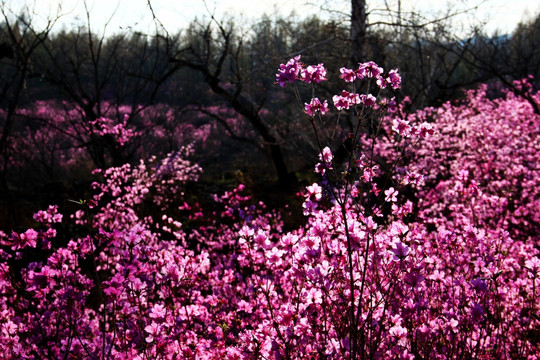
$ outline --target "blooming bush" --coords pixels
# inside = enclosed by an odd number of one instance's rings
[[[436,117],[439,131],[433,142],[424,145],[417,155],[418,160],[410,162],[420,171],[429,175],[430,186],[420,194],[422,215],[426,220],[439,217],[441,212],[447,211],[449,217],[455,219],[465,214],[477,224],[507,230],[515,240],[532,242],[537,241],[540,230],[540,170],[537,165],[540,161],[540,141],[539,116],[535,114],[529,103],[509,91],[505,99],[490,100],[486,98],[486,86],[482,86],[476,90],[469,91],[467,99],[463,105],[451,107],[447,105],[437,110],[426,109]],[[536,101],[540,102],[540,94],[535,94]],[[436,161],[444,166],[433,166]],[[446,154],[446,161],[440,157]],[[428,156],[428,151],[434,155]]]
[[[104,182],[93,182],[92,187],[100,192],[89,201],[89,208],[97,207],[97,211],[92,214],[92,227],[102,227],[119,230],[129,229],[137,224],[143,224],[150,227],[160,227],[159,221],[168,219],[165,212],[171,205],[182,200],[185,183],[196,181],[201,170],[199,166],[184,159],[192,153],[192,148],[188,146],[166,156],[162,161],[153,156],[146,162],[141,160],[138,166],[132,167],[129,163],[119,167],[110,168],[103,171],[97,168],[94,173],[103,175]],[[79,224],[85,224],[87,212],[79,210],[74,216]],[[162,214],[159,219],[152,218],[151,213]],[[164,226],[160,229],[170,231],[170,227]]]
[[[291,232],[284,231],[280,213],[249,197],[243,184],[221,195],[212,195],[212,208],[185,199],[185,184],[196,181],[201,168],[187,160],[190,151],[169,154],[162,160],[154,158],[133,167],[128,165],[98,171],[104,177],[93,185],[96,192],[73,217],[86,234],[64,241],[56,231],[66,222],[54,205],[34,216],[40,225],[20,233],[0,233],[2,263],[0,267],[0,347],[7,358],[175,359],[538,359],[540,330],[540,262],[537,212],[538,117],[517,97],[488,101],[482,91],[470,92],[466,105],[448,105],[403,116],[395,99],[385,95],[401,86],[398,70],[386,72],[374,62],[359,64],[358,69],[339,69],[347,89],[332,98],[338,124],[352,110],[354,119],[341,149],[323,141],[343,131],[324,118],[334,112],[327,99],[300,99],[299,85],[312,87],[313,94],[329,74],[322,64],[306,67],[298,56],[280,67],[275,81],[283,87],[291,85],[319,142],[319,161],[315,168],[321,179],[301,192],[306,223]],[[513,166],[505,177],[504,164]],[[342,148],[346,156],[336,156]],[[480,143],[489,148],[481,152]]]
[[[195,115],[195,109],[189,112],[170,106],[161,104],[144,107],[133,107],[102,102],[99,106],[103,114],[99,117],[97,109],[92,109],[97,118],[92,119],[84,110],[72,103],[51,101],[37,101],[31,105],[18,110],[11,136],[5,138],[9,143],[9,166],[12,175],[10,179],[16,186],[17,180],[25,181],[27,178],[54,181],[70,175],[74,178],[81,173],[87,177],[94,167],[121,166],[128,162],[133,163],[147,158],[149,154],[165,154],[178,148],[180,144],[190,144],[199,150],[209,147],[219,147],[217,141],[209,141],[210,135],[219,131],[203,120],[203,115]],[[0,128],[6,115],[0,110]],[[216,109],[224,112],[228,109]],[[227,113],[227,118],[233,117]]]

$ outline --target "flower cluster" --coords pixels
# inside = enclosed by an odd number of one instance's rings
[[[298,80],[308,83],[319,83],[327,79],[327,71],[323,64],[319,64],[315,66],[311,65],[306,67],[304,65],[300,60],[301,56],[299,55],[289,60],[286,64],[281,64],[278,72],[276,75],[276,81],[280,86],[285,87],[289,83],[293,83]]]
[[[135,137],[138,136],[132,129],[128,128],[128,120],[129,116],[126,114],[123,119],[123,121],[115,123],[113,120],[105,117],[101,117],[93,121],[88,122],[89,128],[89,132],[94,133],[100,136],[104,136],[108,135],[112,136],[115,142],[120,146],[124,146]]]
[[[281,64],[276,77],[276,81],[280,86],[285,87],[288,83],[293,84],[297,81],[308,83],[318,83],[327,80],[327,71],[323,64],[305,66],[300,60],[301,56],[299,55],[289,60],[286,64]],[[374,78],[380,91],[388,86],[395,90],[401,88],[401,78],[396,68],[387,73],[389,74],[384,74],[384,69],[372,61],[364,63],[360,63],[357,70],[345,68],[340,69],[340,77],[346,82],[353,82],[357,80],[368,79]],[[333,96],[332,100],[337,110],[346,110],[356,105],[361,105],[367,107],[373,107],[377,102],[377,97],[371,94],[359,94],[343,90],[341,94]],[[310,116],[314,116],[317,112],[324,116],[329,110],[327,99],[322,101],[318,98],[312,98],[309,103],[304,104],[305,112]],[[385,98],[380,104],[388,108],[395,108],[395,99],[389,100]]]
[[[321,101],[317,98],[312,98],[310,102],[305,104],[305,109],[306,113],[310,116],[314,116],[315,113],[319,112],[323,115],[327,113],[329,111],[328,102],[326,99],[322,104]]]
[[[384,69],[372,61],[364,63],[360,63],[357,70],[345,68],[344,67],[340,69],[340,78],[347,82],[353,82],[356,80],[361,80],[365,78],[375,78],[378,86],[382,89],[386,88],[389,84],[393,89],[399,89],[401,86],[401,77],[396,69],[389,70],[388,74],[384,75]]]
[[[161,217],[143,216],[145,207],[155,208],[159,209],[160,213],[168,209],[170,204],[182,198],[185,184],[197,180],[202,168],[184,158],[192,153],[192,146],[187,146],[167,155],[162,161],[153,156],[146,162],[141,160],[137,167],[126,164],[120,167],[109,168],[104,170],[96,169],[94,173],[103,175],[105,181],[92,183],[93,189],[99,191],[91,199],[96,208],[92,210],[93,225],[113,229],[128,229],[139,223],[149,227],[157,227],[164,231],[176,234],[169,225],[160,225],[161,220],[166,220],[169,224],[173,222]],[[79,224],[85,224],[87,212],[79,209],[74,216]]]
[[[438,108],[427,108],[407,115],[407,119],[385,119],[402,138],[387,139],[378,143],[377,152],[391,162],[403,155],[394,150],[396,143],[406,138],[408,144],[416,144],[414,150],[407,152],[406,163],[402,163],[396,176],[396,183],[407,181],[407,174],[413,173],[422,174],[427,185],[418,191],[419,215],[428,223],[438,223],[441,218],[459,222],[465,217],[471,217],[475,223],[495,229],[505,229],[515,240],[537,242],[540,222],[540,172],[536,164],[540,163],[539,117],[527,100],[508,92],[505,98],[488,99],[486,84],[476,89],[467,91],[465,100],[456,104],[446,103]],[[539,94],[532,93],[531,97],[540,103]],[[418,141],[429,135],[429,141]]]

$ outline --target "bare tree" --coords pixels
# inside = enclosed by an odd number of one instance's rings
[[[250,75],[245,70],[245,47],[246,35],[241,33],[234,25],[232,20],[228,22],[218,21],[210,12],[210,19],[206,24],[200,23],[193,23],[186,33],[184,47],[170,61],[175,64],[194,70],[201,74],[205,82],[213,93],[230,105],[237,113],[245,119],[260,138],[254,141],[233,133],[229,127],[224,127],[231,137],[255,144],[257,148],[266,150],[272,161],[280,184],[286,187],[296,183],[296,176],[288,170],[283,150],[279,140],[272,128],[265,120],[261,114],[266,101],[266,95],[259,97],[250,95],[250,90],[247,79]],[[165,33],[169,35],[154,14],[151,2],[147,1],[156,21],[157,27],[161,27]]]
[[[455,42],[451,44],[438,44],[439,47],[444,48],[448,52],[460,57],[471,73],[483,81],[496,80],[503,84],[518,96],[522,97],[529,102],[535,113],[540,115],[540,104],[531,94],[528,88],[514,81],[530,76],[538,76],[540,72],[540,50],[537,45],[540,38],[540,15],[529,23],[520,23],[511,35],[494,34],[493,36],[488,36],[479,31],[466,42]]]
[[[2,1],[0,11],[4,22],[0,25],[1,36],[0,78],[0,106],[4,113],[1,119],[0,150],[1,167],[0,172],[0,190],[8,191],[6,175],[10,160],[10,144],[12,132],[16,122],[16,112],[25,94],[27,81],[34,69],[32,58],[37,49],[47,40],[55,24],[61,16],[59,15],[46,19],[45,24],[40,29],[34,26],[35,18],[30,8],[23,8],[21,13],[15,13],[8,2]]]
[[[162,87],[181,66],[167,60],[174,56],[177,38],[166,38],[158,34],[148,35],[137,32],[130,34],[125,32],[106,37],[106,29],[114,15],[112,14],[101,32],[97,33],[93,30],[90,13],[85,1],[86,11],[86,24],[68,32],[61,32],[41,44],[42,57],[35,59],[36,67],[45,81],[56,88],[61,97],[82,110],[80,121],[91,122],[116,110],[116,122],[124,122],[124,116],[127,115],[127,126],[132,125],[139,113],[148,106],[154,103]],[[101,168],[120,165],[129,161],[140,144],[136,141],[120,146],[111,137],[91,135],[88,142],[86,134],[79,134],[75,132],[70,134],[78,144],[86,148],[95,165]],[[121,114],[118,110],[121,105],[130,107],[128,114]]]
[[[321,8],[333,18],[340,19],[344,23],[349,23],[350,39],[350,57],[353,67],[360,62],[373,60],[385,68],[399,67],[400,71],[404,77],[404,91],[416,102],[424,104],[443,98],[448,92],[466,84],[455,81],[463,62],[459,55],[447,51],[446,46],[437,48],[436,43],[447,44],[466,39],[485,25],[474,16],[477,10],[487,2],[485,0],[457,1],[450,4],[445,8],[439,2],[440,10],[428,12],[423,9],[417,9],[409,2],[407,8],[401,0],[370,1],[360,0],[333,2],[324,1],[320,4]],[[464,19],[469,19],[471,26],[467,27],[460,23]]]

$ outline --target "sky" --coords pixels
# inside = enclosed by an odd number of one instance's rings
[[[294,12],[297,18],[308,15],[319,14],[325,16],[338,16],[326,11],[321,11],[320,6],[325,0],[156,0],[150,0],[157,17],[169,32],[174,32],[185,26],[196,17],[200,18],[212,13],[219,19],[229,14],[245,23],[256,20],[262,13],[288,15]],[[85,0],[91,15],[91,26],[93,31],[100,33],[105,29],[105,23],[110,22],[105,30],[108,34],[132,29],[144,32],[153,32],[154,26],[147,0]],[[471,15],[462,19],[466,24],[477,21],[488,21],[487,31],[490,35],[497,28],[504,33],[512,31],[518,22],[528,17],[533,17],[540,12],[540,2],[528,0],[484,0],[471,21]],[[55,26],[56,29],[75,27],[86,21],[84,0],[0,0],[0,5],[5,9],[26,6],[34,12],[37,23],[42,22],[49,17],[54,17],[58,12],[63,15]],[[439,0],[401,0],[403,10],[414,6],[427,14],[432,14],[446,9],[446,2]],[[331,9],[347,13],[351,4],[349,0],[331,0],[326,2],[333,5]],[[472,4],[477,4],[483,0],[452,0],[452,6],[465,9]],[[367,0],[372,9],[382,5],[383,0]],[[388,2],[395,4],[397,0]]]

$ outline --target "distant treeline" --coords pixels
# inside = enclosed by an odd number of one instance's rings
[[[220,97],[205,81],[210,73],[221,83],[241,88],[257,104],[263,104],[266,108],[281,107],[278,103],[265,101],[274,94],[273,74],[278,64],[292,55],[301,54],[306,63],[324,62],[334,72],[350,60],[349,25],[315,17],[299,20],[265,17],[245,32],[231,19],[228,23],[208,24],[194,22],[187,28],[175,34],[160,33],[148,35],[135,31],[126,31],[106,38],[91,32],[85,27],[57,32],[40,32],[21,20],[14,24],[0,24],[0,107],[8,108],[16,94],[19,105],[39,100],[71,100],[91,108],[103,100],[124,104],[138,104],[163,103],[179,106],[197,103],[214,104]],[[462,95],[462,89],[492,81],[509,81],[531,75],[538,77],[540,70],[540,15],[531,21],[519,24],[511,34],[487,36],[479,29],[470,29],[468,38],[456,39],[450,24],[441,22],[435,26],[369,27],[365,40],[365,61],[372,60],[386,69],[398,68],[404,79],[403,95],[408,95],[416,106],[434,105]],[[17,83],[24,75],[24,86],[18,90]]]

